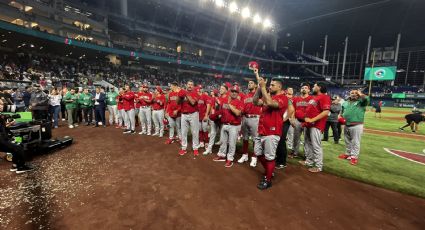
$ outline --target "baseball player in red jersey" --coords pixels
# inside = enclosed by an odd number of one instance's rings
[[[213,97],[211,103],[213,104],[212,109],[210,115],[210,121],[211,119],[210,125],[209,142],[205,152],[202,154],[207,155],[211,153],[212,153],[212,148],[213,148],[217,133],[220,132],[220,109],[223,104],[228,101],[228,86],[224,83],[220,88],[219,92],[220,96],[218,97]],[[221,146],[221,141],[220,144]]]
[[[119,88],[119,90],[118,94],[116,98],[118,114],[118,123],[116,127],[117,128],[119,128],[124,127],[124,123],[123,125],[125,115],[125,111],[123,105],[123,101],[122,96],[124,93],[124,88]]]
[[[181,105],[181,113],[182,113],[181,117],[182,139],[181,144],[182,146],[180,152],[179,150],[179,155],[183,155],[187,153],[187,144],[188,140],[187,135],[190,127],[192,135],[192,147],[194,152],[194,156],[198,156],[199,140],[199,115],[198,111],[197,104],[199,97],[198,93],[194,89],[194,81],[188,81],[186,86],[186,90],[181,89],[178,93],[178,97],[179,95],[178,101]]]
[[[152,100],[152,118],[154,123],[155,129],[155,133],[152,135],[155,136],[163,137],[164,131],[164,123],[163,125],[164,113],[165,103],[166,99],[160,86],[157,86],[154,93]]]
[[[230,97],[228,97],[228,101],[223,103],[221,106],[220,111],[221,116],[220,120],[222,125],[220,136],[220,140],[221,144],[217,155],[214,159],[214,161],[226,161],[225,167],[232,167],[233,163],[238,135],[240,131],[242,119],[243,102],[238,99],[240,90],[239,91],[239,86],[235,85],[236,86],[232,86],[231,91]],[[226,151],[227,153],[227,159],[226,156]]]
[[[284,94],[283,89],[283,83],[278,79],[272,79],[269,89],[270,93],[267,92],[266,85],[267,81],[264,79],[259,77],[258,73],[258,69],[253,69],[256,76],[259,88],[257,90],[253,98],[254,104],[263,106],[259,121],[258,132],[258,136],[254,138],[254,151],[258,159],[265,169],[265,176],[257,186],[258,189],[263,190],[273,186],[271,181],[275,166],[276,149],[282,133],[283,116],[288,107],[291,103]]]
[[[314,86],[313,91],[315,95],[309,102],[306,108],[305,113],[305,123],[303,124],[306,128],[305,129],[305,137],[304,150],[306,157],[306,161],[300,161],[300,164],[304,165],[308,167],[310,172],[315,173],[322,171],[323,165],[323,150],[321,144],[321,137],[326,125],[326,122],[329,114],[331,103],[330,96],[326,94],[327,92],[326,86],[322,83],[316,83]]]
[[[199,125],[200,129],[199,134],[200,146],[202,149],[207,141],[208,143],[208,118],[211,108],[211,100],[209,96],[203,92],[202,86],[198,86],[196,90],[197,90],[199,97],[198,103],[199,119]]]
[[[170,144],[172,143],[177,139],[181,140],[181,106],[177,103],[178,97],[178,91],[180,90],[177,83],[173,82],[170,86],[171,91],[169,92],[167,105],[166,108],[166,117],[169,123],[169,138],[166,142],[166,144]],[[176,130],[176,136],[174,136],[175,128]]]
[[[302,123],[305,122],[305,111],[307,107],[308,103],[312,98],[310,94],[310,85],[307,83],[302,83],[301,88],[301,95],[293,98],[292,101],[293,107],[294,105],[295,112],[291,118],[289,119],[294,131],[292,139],[292,148],[289,154],[290,159],[299,155],[299,148],[302,134],[304,130],[304,127],[302,127]]]
[[[243,163],[249,160],[248,150],[249,146],[249,136],[253,139],[258,136],[258,124],[261,112],[262,106],[257,106],[253,104],[253,97],[257,89],[257,83],[252,80],[248,82],[248,87],[249,93],[245,95],[243,102],[244,102],[243,117],[242,125],[243,143],[242,151],[243,153],[242,157],[238,161],[238,163]],[[252,167],[256,167],[257,161],[257,157],[253,154],[250,165]]]
[[[142,128],[141,132],[139,132],[140,135],[144,134],[151,135],[152,121],[152,111],[151,113],[152,97],[153,97],[149,90],[148,85],[144,84],[140,87],[138,95],[137,96],[136,101],[138,101],[139,111],[138,115],[140,123]]]
[[[123,99],[123,105],[125,112],[125,122],[126,130],[122,133],[127,134],[134,134],[135,132],[135,113],[134,108],[135,108],[134,104],[135,96],[134,92],[132,92],[129,85],[125,85],[125,91],[122,97]]]

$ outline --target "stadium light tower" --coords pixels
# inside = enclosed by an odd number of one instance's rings
[[[261,22],[261,18],[259,14],[256,14],[253,18],[253,23],[256,24]]]
[[[272,22],[268,19],[265,19],[263,23],[263,27],[267,29],[267,28],[271,28],[273,26]]]
[[[243,18],[245,19],[250,17],[251,15],[250,9],[248,7],[244,7],[246,8],[243,8],[241,12],[242,18]]]
[[[235,13],[238,9],[237,3],[236,2],[232,2],[228,5],[230,6],[228,7],[230,12],[233,13]]]

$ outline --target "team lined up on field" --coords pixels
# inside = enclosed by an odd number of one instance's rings
[[[199,156],[199,148],[205,148],[204,155],[211,155],[217,134],[220,134],[220,147],[214,161],[225,162],[225,167],[231,167],[235,159],[236,146],[239,135],[243,136],[242,155],[238,162],[243,163],[249,160],[249,139],[253,139],[254,147],[254,152],[251,157],[250,166],[255,167],[258,159],[265,169],[265,175],[257,186],[260,190],[271,187],[271,181],[275,168],[286,168],[286,138],[289,128],[293,133],[291,141],[293,148],[290,156],[298,156],[301,134],[304,133],[304,144],[305,160],[299,162],[308,167],[309,172],[320,172],[323,168],[323,152],[321,144],[321,137],[324,130],[331,106],[331,100],[323,83],[316,83],[311,90],[309,84],[301,84],[301,96],[293,97],[292,93],[286,93],[281,79],[272,79],[267,89],[267,81],[258,75],[258,69],[253,69],[257,79],[248,82],[248,92],[245,94],[241,92],[239,85],[225,84],[209,93],[204,92],[201,85],[195,86],[194,81],[188,81],[184,89],[173,81],[167,93],[157,86],[152,94],[147,85],[142,85],[138,92],[132,92],[128,85],[124,88],[120,88],[118,93],[107,93],[107,103],[111,121],[115,123],[117,128],[124,128],[124,134],[136,134],[136,115],[139,120],[141,129],[138,134],[164,137],[164,125],[168,123],[169,133],[166,144],[177,142],[181,144],[179,155],[187,155],[188,143],[188,132],[191,131],[192,141],[192,148],[194,156]],[[345,131],[347,151],[339,157],[351,160],[351,164],[357,164],[360,142],[360,136],[363,129],[364,109],[367,104],[367,97],[357,91],[352,91],[351,99],[344,103],[343,110],[350,112],[343,115],[347,121]],[[154,129],[152,134],[152,120],[154,124]]]

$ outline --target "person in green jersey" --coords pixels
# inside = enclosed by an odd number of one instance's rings
[[[118,112],[116,99],[118,95],[118,94],[112,86],[106,96],[107,107],[109,114],[109,123],[111,126],[115,124],[116,125],[118,126]]]
[[[77,121],[77,113],[76,115],[77,109],[78,97],[77,97],[75,89],[71,89],[65,96],[64,98],[65,106],[67,111],[68,117],[68,122],[69,128],[73,128],[78,126]]]
[[[92,124],[93,118],[93,95],[91,94],[87,88],[85,88],[79,98],[79,101],[78,101],[83,113],[84,119],[86,123],[86,126],[88,126]]]

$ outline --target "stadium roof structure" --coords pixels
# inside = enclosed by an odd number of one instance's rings
[[[252,1],[270,9],[270,13],[279,25],[280,42],[279,46],[286,46],[292,49],[300,50],[302,40],[305,40],[305,50],[310,53],[321,52],[325,35],[328,35],[328,52],[342,51],[344,47],[343,41],[347,35],[349,38],[349,51],[364,50],[367,45],[368,36],[372,35],[372,47],[381,47],[394,46],[397,38],[397,34],[401,32],[401,47],[408,47],[425,46],[425,20],[422,13],[425,12],[425,1],[421,0],[257,0]]]

